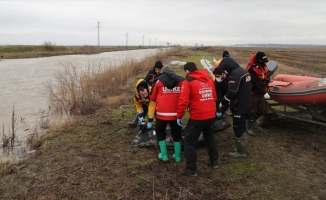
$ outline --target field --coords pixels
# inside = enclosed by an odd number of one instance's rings
[[[58,46],[49,42],[45,44],[36,46],[32,45],[14,45],[0,46],[0,60],[3,59],[29,58],[41,57],[56,56],[61,55],[84,54],[94,54],[104,52],[131,50],[144,48],[148,48],[150,47],[130,46],[129,47],[123,46],[106,46],[108,47],[102,46],[99,47],[95,46],[87,46],[89,45],[81,46]]]
[[[93,113],[85,115],[80,115],[66,122],[63,126],[54,128],[37,142],[37,153],[20,163],[6,163],[0,164],[0,198],[5,199],[249,199],[308,199],[319,200],[326,199],[326,134],[326,128],[320,126],[286,118],[274,116],[266,128],[260,127],[255,137],[249,137],[249,157],[245,159],[236,159],[228,157],[228,152],[233,150],[234,146],[232,127],[216,135],[216,141],[219,152],[219,169],[211,169],[208,165],[208,158],[206,148],[201,146],[197,147],[198,159],[198,177],[186,177],[179,175],[178,169],[185,166],[184,155],[182,163],[176,163],[171,159],[173,152],[169,150],[170,162],[162,163],[157,159],[158,149],[140,148],[130,148],[130,143],[138,131],[137,128],[131,128],[126,124],[135,116],[135,110],[131,100],[135,86],[131,85],[118,95],[108,97],[102,101],[103,105]],[[316,76],[321,77],[326,75],[326,49],[292,49],[208,47],[206,48],[184,48],[164,60],[165,65],[170,61],[193,61],[200,67],[200,60],[203,55],[210,60],[214,57],[219,58],[224,50],[228,50],[233,58],[245,67],[251,55],[259,50],[265,52],[269,60],[275,60],[280,64],[276,74],[281,73]],[[173,65],[172,69],[184,77],[182,66]],[[133,82],[147,74],[143,71],[131,78]],[[147,70],[153,66],[146,66]]]

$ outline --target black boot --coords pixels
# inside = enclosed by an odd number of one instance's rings
[[[255,120],[247,120],[247,131],[248,135],[253,136],[255,136],[255,130],[256,130],[258,125],[257,125]]]
[[[236,150],[235,152],[231,152],[230,151],[229,156],[237,158],[243,158],[247,157],[247,150],[248,140],[246,134],[245,132],[240,138],[236,138],[235,136]]]

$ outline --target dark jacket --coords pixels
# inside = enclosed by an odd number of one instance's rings
[[[216,106],[217,110],[219,109],[218,107],[222,100],[225,94],[227,93],[228,89],[228,82],[229,78],[227,75],[227,78],[221,82],[217,82],[216,80],[214,81],[215,85],[215,90],[217,95]]]
[[[226,56],[218,66],[219,67],[227,72],[229,76],[228,91],[223,98],[221,103],[224,105],[230,102],[230,108],[235,115],[240,114],[247,114],[251,112],[252,106],[251,78],[249,74],[245,69],[241,68],[237,62],[231,58],[227,57]]]
[[[158,74],[158,76],[155,72],[155,65],[154,68],[150,70],[149,71],[144,80],[151,86],[153,85],[154,81],[157,77],[161,75],[162,74]]]

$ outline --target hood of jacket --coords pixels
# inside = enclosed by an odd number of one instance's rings
[[[229,57],[225,57],[221,62],[219,65],[219,67],[228,73],[228,75],[230,75],[234,69],[240,67],[240,65],[233,59]]]
[[[187,74],[187,78],[190,77],[192,77],[202,82],[208,82],[208,80],[212,80],[208,71],[206,70],[197,70],[193,71]]]
[[[149,86],[144,79],[139,79],[136,83],[136,88],[135,86],[136,92],[137,94],[138,92],[138,88],[141,86],[145,86],[143,87],[147,88],[147,91],[150,92],[150,90]]]
[[[176,74],[174,71],[167,69],[164,73],[160,75],[157,79],[161,81],[168,89],[172,89],[178,85],[181,81],[185,80],[186,79]]]
[[[251,55],[249,62],[250,65],[256,65],[256,54],[252,54],[254,55]]]

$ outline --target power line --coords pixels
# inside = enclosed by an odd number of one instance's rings
[[[101,25],[100,27],[100,22],[98,22],[98,26],[96,26],[98,29],[98,48],[100,45],[100,31]]]
[[[126,34],[126,46],[128,46],[128,31]]]

